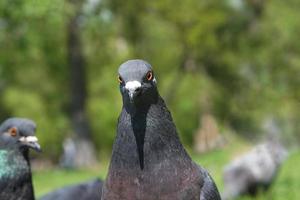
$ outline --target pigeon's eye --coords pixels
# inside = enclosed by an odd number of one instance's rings
[[[123,80],[119,74],[118,76],[118,81],[119,83],[123,83]]]
[[[17,136],[17,128],[13,127],[14,128],[9,129],[9,134],[13,137]]]
[[[153,76],[153,75],[152,71],[149,71],[146,76],[146,77],[148,81],[152,80]]]

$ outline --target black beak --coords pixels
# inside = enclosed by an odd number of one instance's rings
[[[30,148],[38,152],[41,152],[42,150],[40,144],[39,145],[37,137],[33,136],[28,136],[26,137],[21,137],[19,140],[22,145]]]
[[[31,142],[27,144],[28,147],[38,152],[41,152],[42,150],[40,144],[36,142]]]

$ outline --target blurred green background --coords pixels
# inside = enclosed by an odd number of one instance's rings
[[[27,117],[35,120],[38,125],[38,136],[44,151],[41,155],[34,155],[37,165],[34,175],[37,196],[60,186],[85,180],[96,175],[105,178],[115,132],[117,118],[122,106],[117,79],[117,69],[122,62],[134,58],[141,58],[150,62],[154,68],[160,92],[165,99],[174,117],[182,141],[194,158],[210,170],[218,185],[222,189],[222,167],[233,158],[263,139],[267,133],[263,125],[269,120],[273,120],[279,128],[282,140],[293,152],[269,193],[260,195],[257,199],[295,199],[300,196],[300,184],[296,167],[300,160],[297,148],[299,143],[300,113],[299,107],[300,93],[299,87],[300,81],[300,1],[296,0],[187,0],[183,1],[165,0],[153,1],[137,0],[0,0],[0,116],[2,120],[12,116]],[[56,167],[60,160],[63,152],[62,142],[69,136],[89,140],[95,146],[97,162],[92,168],[69,171],[62,170]],[[201,120],[204,115],[210,115],[217,125],[219,132],[226,144],[200,156],[194,151],[195,135],[202,125]]]

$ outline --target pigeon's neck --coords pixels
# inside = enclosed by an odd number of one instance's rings
[[[32,181],[31,171],[30,167],[28,154],[28,150],[25,152],[21,152],[17,149],[1,149],[0,152],[0,190],[3,190],[0,195],[1,200],[3,195],[11,194],[12,196],[17,195],[15,199],[18,199],[22,197],[22,199],[34,200],[34,195]],[[11,188],[7,187],[2,188],[4,184],[8,184],[12,186]]]
[[[177,132],[170,113],[161,97],[160,96],[155,104],[151,104],[146,112],[128,113],[124,107],[119,119],[118,128],[118,132],[113,151],[112,164],[113,165],[125,167],[132,168],[138,168],[143,170],[144,167],[150,169],[149,165],[153,165],[161,163],[166,159],[172,160],[173,159],[177,159],[178,157],[185,158],[187,162],[190,162],[190,158],[183,147],[178,137]]]
[[[0,178],[6,177],[13,178],[18,175],[20,170],[28,167],[27,163],[21,153],[14,149],[6,149],[4,150],[0,150]]]

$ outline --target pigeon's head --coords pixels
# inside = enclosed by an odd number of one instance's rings
[[[36,136],[35,137],[36,124],[31,120],[23,118],[9,118],[2,123],[0,127],[0,148],[12,148],[16,149],[17,148],[21,150],[26,150],[30,148],[31,148],[37,151],[41,151],[41,148],[38,142],[38,140]]]
[[[129,60],[119,66],[118,76],[118,80],[120,84],[120,90],[122,94],[124,103],[127,103],[137,105],[140,103],[144,104],[148,102],[151,102],[156,99],[158,94],[156,84],[156,79],[153,71],[151,65],[147,62],[143,60]]]

